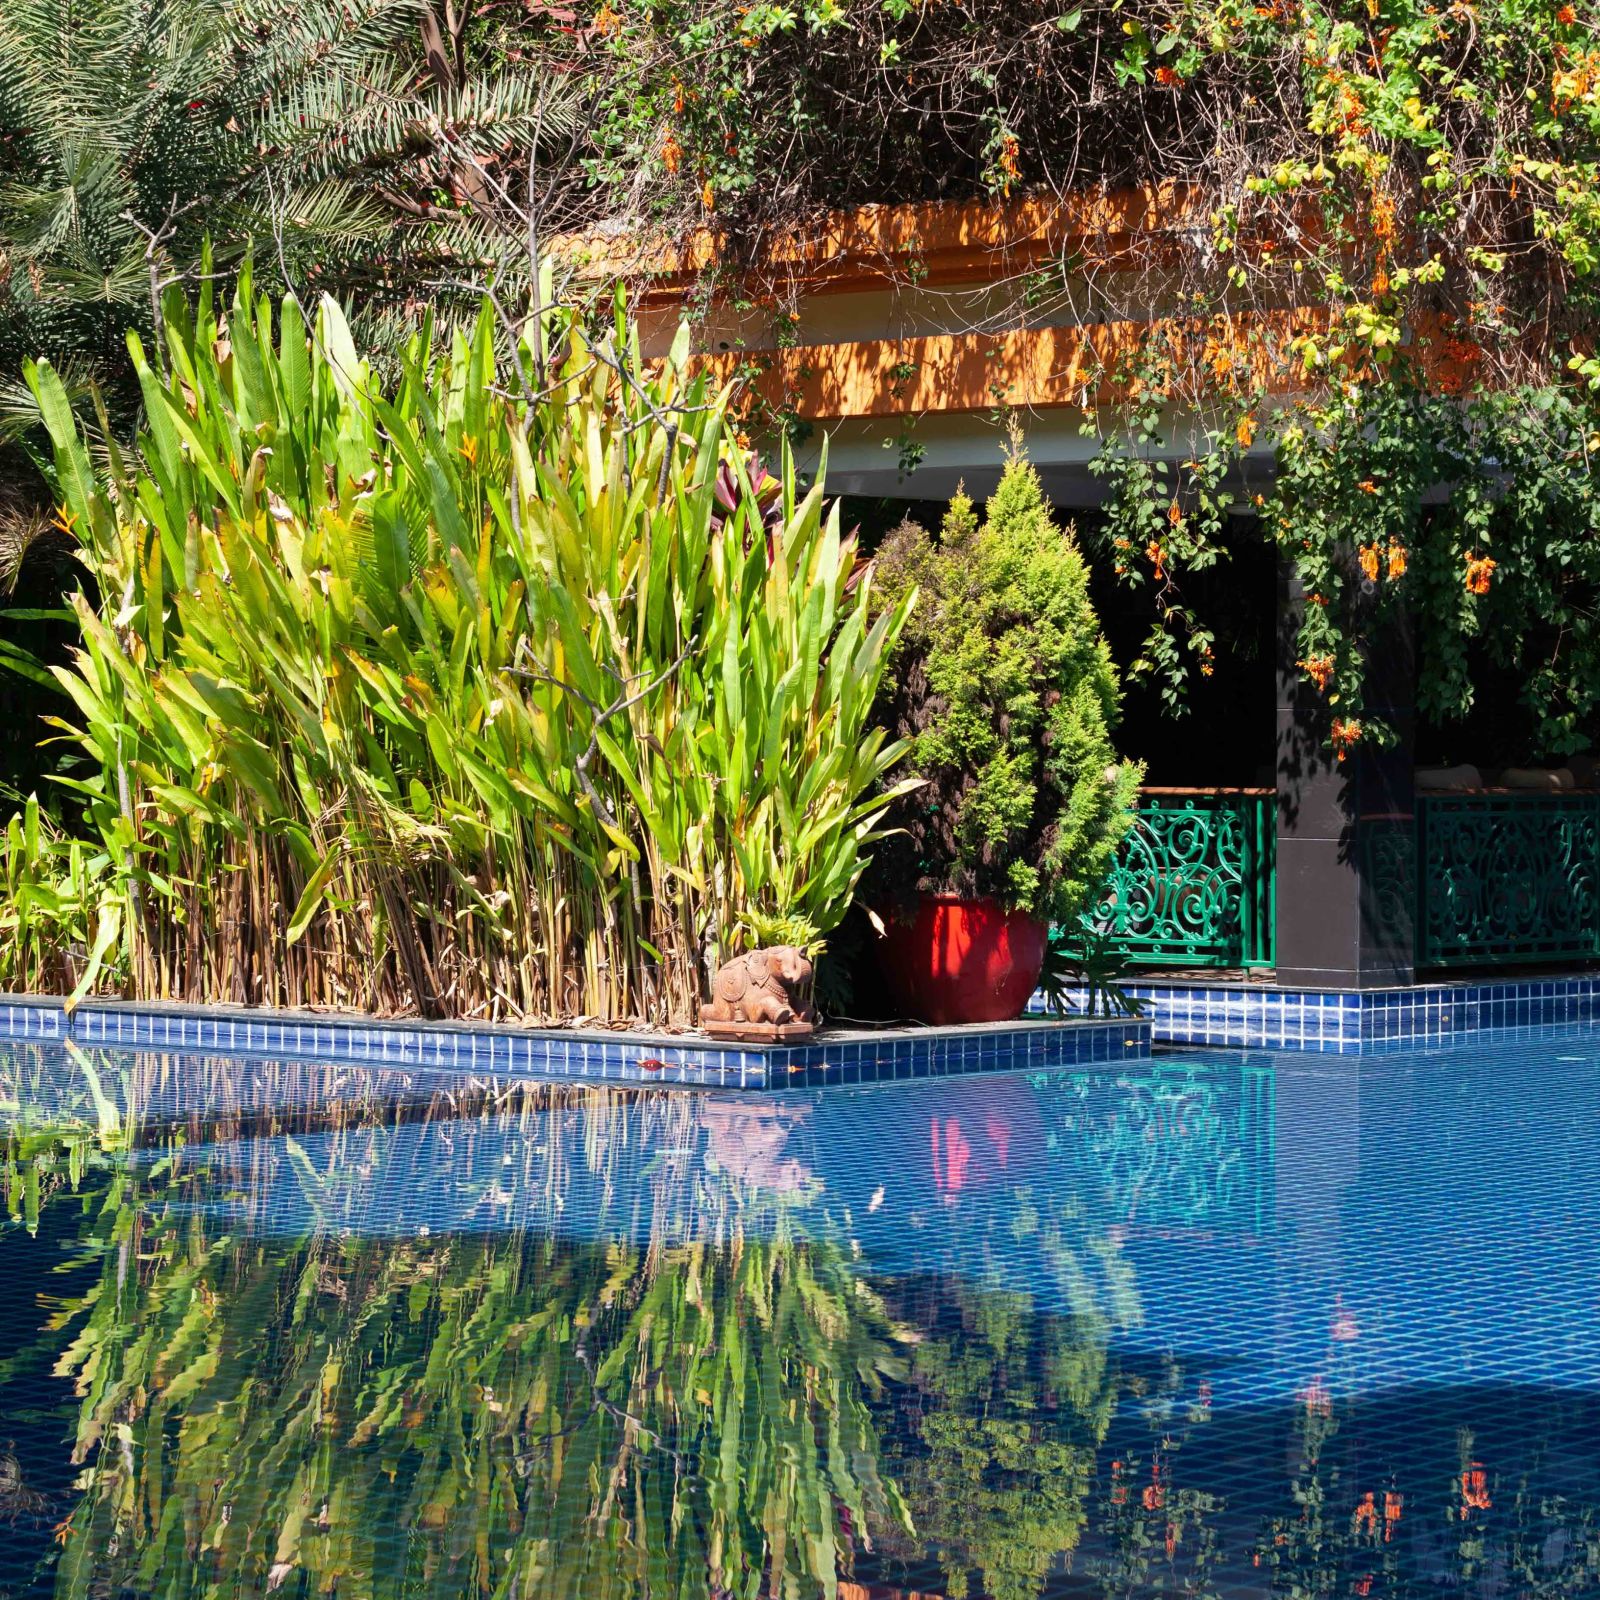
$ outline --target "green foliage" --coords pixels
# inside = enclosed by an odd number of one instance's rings
[[[1118,760],[1110,739],[1119,706],[1116,674],[1089,600],[1087,570],[1073,534],[1054,525],[1036,472],[1019,449],[1013,453],[980,529],[970,501],[960,493],[951,504],[937,543],[912,524],[890,537],[881,558],[888,596],[921,585],[928,596],[908,629],[879,718],[913,740],[910,770],[926,783],[896,818],[904,832],[884,846],[883,886],[900,895],[915,889],[994,896],[1051,921],[1072,920],[1102,880],[1130,818],[1141,769]]]
[[[149,424],[109,492],[98,483],[58,378],[46,363],[29,368],[67,510],[105,604],[74,599],[84,641],[73,668],[57,673],[77,712],[61,724],[89,758],[89,776],[73,780],[97,848],[112,863],[123,913],[107,970],[132,994],[485,1016],[691,1019],[703,967],[774,924],[819,941],[847,908],[884,808],[898,792],[879,783],[902,751],[867,720],[880,673],[915,596],[869,620],[871,585],[816,485],[802,496],[787,458],[769,506],[725,433],[725,398],[683,378],[682,351],[647,375],[623,310],[594,330],[553,304],[519,328],[510,361],[497,362],[491,309],[440,351],[416,337],[396,389],[386,394],[330,298],[308,328],[296,299],[255,298],[247,274],[224,319],[207,290],[193,308],[169,296],[163,333],[166,373],[129,337]]]
[[[8,390],[21,359],[46,354],[65,372],[113,374],[129,323],[151,330],[153,286],[199,268],[202,235],[209,233],[226,265],[254,246],[261,263],[295,282],[354,287],[371,311],[412,302],[431,279],[438,290],[502,253],[493,231],[467,217],[464,204],[509,153],[572,130],[573,108],[531,64],[512,61],[501,31],[480,23],[431,60],[424,49],[426,5],[408,0],[9,0],[0,17],[0,371],[7,413],[27,417],[27,397]]]
[[[104,851],[65,835],[41,807],[37,796],[29,796],[0,831],[0,992],[78,994],[96,981],[121,928],[121,900]]]
[[[1435,721],[1459,720],[1473,708],[1475,666],[1482,661],[1517,677],[1527,712],[1527,756],[1563,755],[1591,744],[1600,707],[1600,498],[1594,482],[1600,422],[1593,405],[1565,391],[1545,387],[1486,394],[1466,402],[1394,385],[1372,384],[1285,417],[1279,438],[1277,479],[1261,515],[1297,573],[1308,599],[1299,640],[1302,669],[1327,697],[1337,744],[1388,740],[1392,730],[1365,709],[1371,650],[1397,612],[1410,617],[1417,651],[1417,708]]]
[[[1113,936],[1095,927],[1091,915],[1081,915],[1076,928],[1052,928],[1038,986],[1051,1008],[1061,1014],[1072,1011],[1076,992],[1081,990],[1083,1015],[1136,1018],[1144,1014],[1147,1002],[1129,994],[1124,986],[1129,973],[1129,961]]]
[[[946,9],[905,0],[831,0],[741,7],[734,18],[712,0],[597,5],[596,121],[590,167],[601,186],[637,216],[640,195],[660,219],[708,218],[744,237],[785,230],[820,207],[1167,185],[1177,217],[1147,260],[1128,252],[1095,288],[1110,320],[1166,303],[1198,316],[1306,304],[1330,308],[1332,324],[1299,347],[1313,367],[1354,348],[1381,365],[1393,359],[1409,317],[1450,311],[1456,336],[1475,339],[1507,370],[1586,331],[1600,286],[1600,56],[1594,0],[1495,0],[1456,9],[1426,0],[1311,0],[1310,4],[1215,0],[1140,6],[991,0]],[[1069,251],[1028,277],[1028,300],[1081,313],[1080,258]]]
[[[1589,747],[1600,702],[1600,498],[1594,468],[1600,453],[1600,402],[1584,389],[1553,383],[1438,393],[1409,359],[1391,371],[1267,413],[1258,435],[1275,453],[1273,481],[1250,499],[1225,484],[1259,427],[1252,415],[1197,430],[1190,459],[1174,468],[1159,459],[1160,405],[1148,395],[1125,408],[1130,442],[1108,437],[1095,464],[1110,486],[1102,537],[1122,581],[1153,595],[1152,634],[1130,674],[1155,676],[1168,706],[1181,711],[1190,673],[1212,670],[1214,632],[1183,598],[1183,578],[1227,560],[1236,539],[1263,536],[1277,547],[1307,597],[1297,647],[1301,671],[1327,704],[1327,733],[1336,751],[1393,737],[1386,720],[1367,711],[1367,684],[1374,652],[1403,616],[1415,639],[1417,710],[1437,725],[1468,717],[1484,670],[1515,675],[1527,714],[1525,743],[1507,759],[1554,757]],[[1237,511],[1254,511],[1254,522],[1229,522]]]

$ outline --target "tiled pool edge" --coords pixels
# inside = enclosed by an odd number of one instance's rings
[[[1587,1022],[1600,1017],[1600,973],[1562,978],[1449,983],[1365,991],[1324,991],[1242,983],[1214,984],[1192,981],[1134,981],[1123,985],[1130,996],[1148,1003],[1147,1017],[1157,1042],[1236,1048],[1264,1048],[1348,1054],[1377,1053],[1418,1043],[1443,1042],[1481,1031]]]
[[[1011,1070],[1049,1070],[1149,1057],[1152,1036],[1149,1022],[1031,1018],[1011,1025],[848,1033],[802,1045],[759,1046],[718,1044],[695,1036],[391,1021],[234,1009],[85,1002],[69,1016],[56,999],[0,995],[0,1038],[189,1051],[212,1051],[582,1081],[763,1090],[932,1078]]]

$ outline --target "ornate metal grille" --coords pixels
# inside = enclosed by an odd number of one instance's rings
[[[1600,956],[1600,794],[1421,794],[1417,795],[1418,863],[1417,965],[1422,968],[1586,959]]]
[[[1141,797],[1139,821],[1127,837],[1090,920],[1133,962],[1155,965],[1226,967],[1271,966],[1274,961],[1274,911],[1275,830],[1274,797],[1271,790],[1146,790]]]

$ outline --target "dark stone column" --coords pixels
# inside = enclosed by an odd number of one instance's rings
[[[1291,570],[1284,566],[1280,578],[1276,727],[1277,775],[1276,966],[1279,984],[1345,989],[1386,987],[1413,982],[1415,878],[1413,798],[1414,662],[1409,631],[1402,623],[1387,624],[1369,643],[1368,713],[1390,722],[1400,735],[1398,745],[1382,751],[1359,743],[1340,764],[1327,746],[1331,715],[1325,700],[1299,671],[1296,637],[1305,597]]]

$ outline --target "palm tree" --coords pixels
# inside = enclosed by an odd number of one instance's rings
[[[506,200],[529,158],[569,135],[576,124],[572,94],[519,59],[515,18],[505,23],[493,0],[451,0],[441,26],[426,0],[7,0],[0,8],[0,408],[0,606],[0,674],[19,703],[0,744],[0,784],[26,793],[45,770],[35,750],[39,713],[59,709],[38,659],[61,660],[67,631],[31,613],[55,608],[69,578],[47,537],[52,497],[36,405],[19,375],[23,359],[48,356],[101,440],[127,429],[139,396],[123,345],[129,327],[152,333],[164,287],[206,271],[227,274],[251,254],[263,289],[358,290],[371,345],[399,347],[380,325],[409,323],[425,305],[477,305],[472,285],[491,281],[526,248],[525,219],[508,235]]]
[[[363,301],[402,305],[436,280],[471,276],[495,258],[501,246],[481,215],[531,147],[571,131],[572,100],[513,56],[512,33],[467,6],[450,7],[448,37],[424,0],[11,0],[0,18],[0,316],[0,379],[11,384],[21,357],[46,354],[59,366],[102,375],[121,367],[121,342],[129,324],[147,324],[164,280],[196,269],[208,234],[224,267],[253,248],[258,277],[361,285]]]

